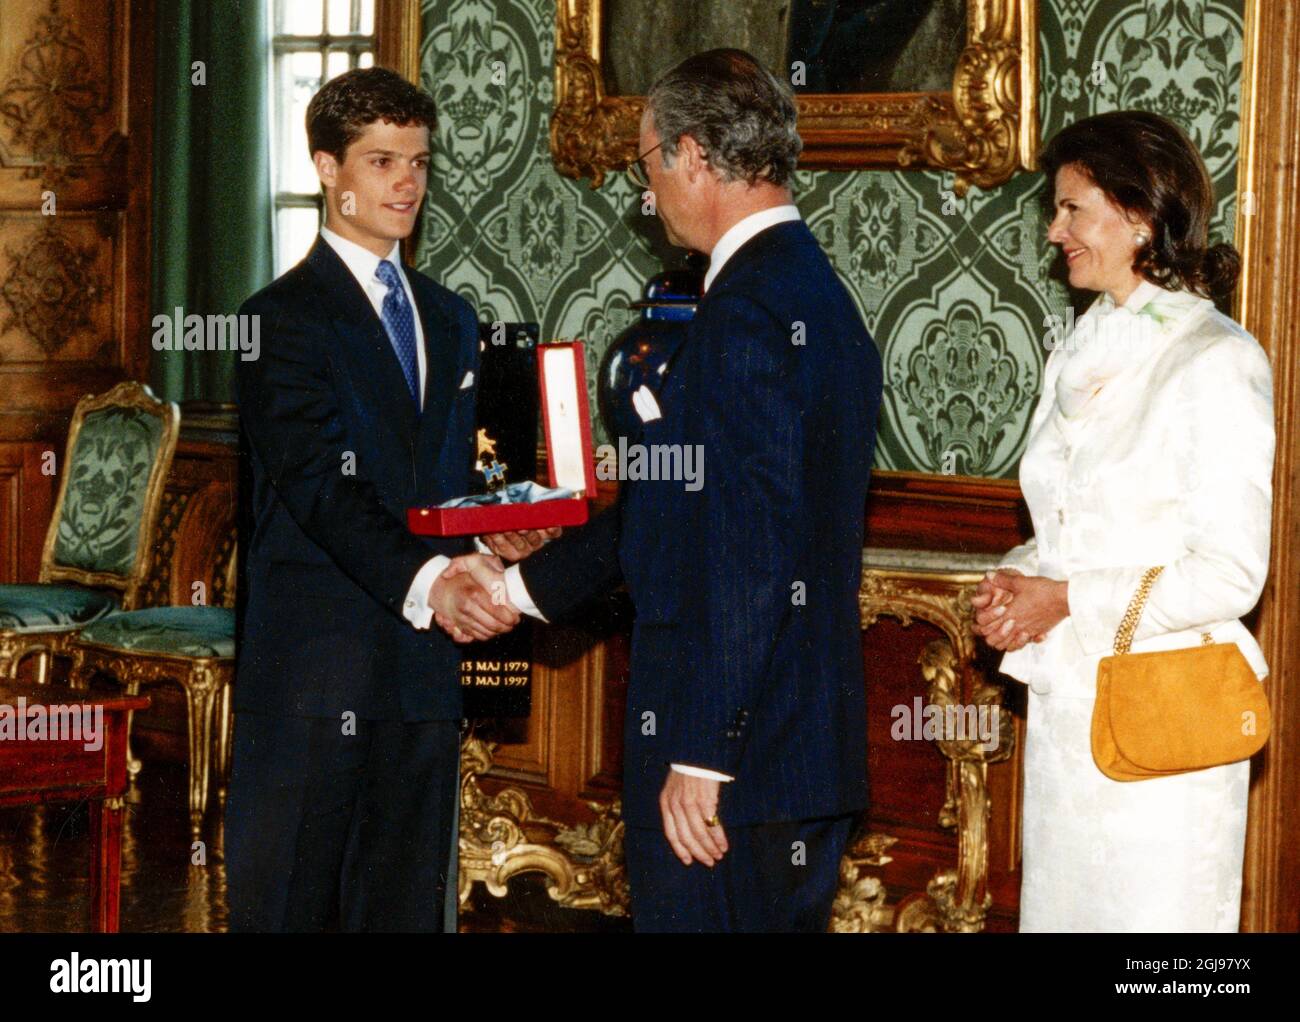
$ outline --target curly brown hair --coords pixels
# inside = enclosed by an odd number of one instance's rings
[[[1133,110],[1109,112],[1085,118],[1061,130],[1041,151],[1039,161],[1051,184],[1061,166],[1073,166],[1091,180],[1118,208],[1149,222],[1153,228],[1148,242],[1137,250],[1132,269],[1148,281],[1168,290],[1188,289],[1205,297],[1220,297],[1234,290],[1240,273],[1241,258],[1232,244],[1207,245],[1208,227],[1215,203],[1209,172],[1192,142],[1178,125],[1154,113]]]
[[[306,128],[310,155],[322,150],[333,155],[340,163],[344,162],[346,151],[368,125],[380,120],[400,126],[425,124],[432,133],[436,126],[436,111],[434,99],[390,69],[379,67],[352,69],[327,82],[311,99],[306,113]]]

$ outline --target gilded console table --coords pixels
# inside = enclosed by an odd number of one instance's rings
[[[623,830],[618,799],[606,804],[588,803],[598,814],[594,824],[571,826],[535,814],[529,795],[519,787],[507,787],[490,796],[483,792],[478,779],[492,766],[492,746],[472,736],[462,746],[461,765],[458,900],[462,908],[469,899],[473,882],[482,881],[491,895],[504,897],[510,877],[529,872],[546,874],[548,895],[562,907],[598,910],[610,915],[627,915],[629,903],[628,888],[622,853]]]
[[[531,794],[520,785],[507,785],[488,795],[478,782],[493,768],[493,745],[470,737],[462,751],[458,892],[460,905],[466,905],[474,882],[482,882],[490,894],[504,897],[510,877],[529,872],[545,874],[549,896],[561,906],[626,916],[629,904],[618,800],[585,802],[596,814],[594,822],[574,825],[537,814]],[[891,835],[869,832],[859,836],[841,864],[841,886],[833,908],[832,929],[841,932],[900,931],[975,931],[982,930],[991,897],[987,891],[989,802],[987,765],[1010,757],[1015,746],[1011,714],[999,712],[997,748],[987,752],[976,738],[942,739],[935,743],[946,760],[946,798],[934,808],[940,826],[957,834],[957,862],[933,875],[926,888],[889,906],[883,883],[869,871],[890,862]],[[887,615],[907,626],[918,619],[936,626],[945,637],[927,644],[918,660],[917,693],[938,707],[961,705],[1002,707],[1002,687],[987,683],[975,665],[976,639],[970,627],[970,598],[985,569],[996,565],[991,555],[966,555],[868,548],[864,553],[864,570],[859,599],[862,629],[867,629]],[[604,657],[599,647],[586,655],[596,660],[584,670],[599,673]]]
[[[924,696],[935,707],[972,706],[997,710],[998,741],[991,750],[975,737],[939,739],[936,744],[947,761],[946,797],[937,814],[940,826],[957,831],[958,851],[956,867],[942,869],[931,878],[925,893],[907,896],[892,911],[885,903],[885,892],[879,879],[863,873],[864,867],[881,866],[890,861],[886,852],[893,838],[869,831],[850,850],[841,864],[841,887],[833,909],[832,928],[840,933],[878,930],[975,932],[981,930],[992,899],[988,889],[990,803],[987,780],[987,765],[1010,758],[1015,750],[1012,714],[1002,711],[1003,686],[987,682],[975,664],[977,640],[972,628],[970,599],[985,570],[998,564],[991,556],[870,548],[864,551],[864,568],[859,597],[861,628],[868,629],[884,615],[898,619],[905,627],[921,619],[939,628],[946,638],[928,643],[919,659],[920,677],[928,685]]]

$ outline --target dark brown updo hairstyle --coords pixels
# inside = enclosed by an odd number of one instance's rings
[[[1060,131],[1042,150],[1039,163],[1053,185],[1058,169],[1071,164],[1093,182],[1117,207],[1152,224],[1149,242],[1137,250],[1132,269],[1151,282],[1170,291],[1185,288],[1204,297],[1217,298],[1234,290],[1242,266],[1239,254],[1231,244],[1207,245],[1208,226],[1214,205],[1212,185],[1206,166],[1190,139],[1178,125],[1156,114],[1136,110],[1104,113],[1082,119]]]

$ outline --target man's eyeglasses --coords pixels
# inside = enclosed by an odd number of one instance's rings
[[[649,187],[648,173],[643,159],[662,146],[662,141],[638,156],[627,168],[628,175],[638,189],[643,190]]]

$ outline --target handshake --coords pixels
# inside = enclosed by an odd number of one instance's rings
[[[438,625],[456,642],[484,641],[510,631],[520,621],[520,611],[508,600],[504,560],[515,562],[527,556],[561,533],[558,528],[494,534],[482,537],[493,554],[473,553],[456,557],[430,587],[427,602]]]

